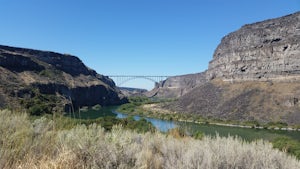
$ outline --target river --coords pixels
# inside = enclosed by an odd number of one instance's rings
[[[260,129],[244,128],[234,127],[222,126],[207,124],[201,124],[189,122],[185,122],[171,121],[154,118],[142,117],[135,114],[134,119],[137,120],[143,118],[152,123],[158,130],[162,132],[166,132],[171,129],[178,127],[188,133],[193,133],[197,131],[200,131],[207,135],[215,136],[217,134],[226,137],[230,135],[233,136],[237,136],[249,141],[259,139],[271,140],[277,137],[284,136],[290,137],[300,141],[300,131],[288,131],[274,130]],[[91,119],[106,116],[114,116],[118,118],[125,118],[129,116],[125,114],[116,111],[116,107],[109,107],[105,108],[101,108],[100,110],[89,110],[85,112],[81,112],[80,118]],[[77,116],[78,119],[78,113]]]
[[[161,120],[161,119],[145,117],[145,118],[149,123],[150,121],[152,125],[156,127],[156,129],[157,129],[162,132],[166,132],[170,129],[172,129],[178,127],[178,123],[177,125],[174,121]],[[115,116],[118,118],[124,118],[128,117],[128,115],[118,112],[114,110],[112,112],[117,115]],[[136,120],[141,120],[139,119],[143,118],[137,115],[136,115],[132,117]]]

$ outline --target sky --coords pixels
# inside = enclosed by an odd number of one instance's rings
[[[290,14],[300,10],[300,0],[170,0],[47,0],[0,0],[0,44],[4,45],[29,48],[76,55],[89,67],[104,75],[158,75],[171,76],[202,72],[208,68],[208,63],[212,59],[214,51],[223,36],[238,29],[243,25]],[[150,81],[140,79],[127,82],[124,86],[135,87],[150,89],[154,84]]]

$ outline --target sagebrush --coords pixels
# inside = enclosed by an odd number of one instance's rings
[[[49,169],[53,168],[62,169],[70,168],[74,169],[78,168],[146,168],[186,169],[193,168],[213,169],[218,168],[248,168],[252,169],[263,168],[277,168],[296,169],[300,168],[300,163],[296,158],[272,148],[272,144],[260,140],[249,143],[238,138],[230,137],[226,138],[218,137],[213,138],[204,136],[201,140],[197,140],[187,137],[175,138],[171,135],[162,134],[158,132],[154,133],[138,133],[134,131],[125,130],[120,126],[115,126],[110,132],[106,132],[101,126],[94,124],[88,126],[82,125],[78,125],[71,129],[59,129],[55,128],[55,121],[43,117],[31,122],[26,114],[17,114],[3,109],[0,113],[0,168],[42,168]]]

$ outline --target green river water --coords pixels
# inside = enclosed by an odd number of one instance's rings
[[[257,139],[273,140],[275,138],[283,136],[287,136],[300,141],[300,131],[290,131],[274,130],[260,129],[244,128],[234,127],[222,126],[206,124],[200,124],[188,122],[183,122],[171,121],[163,120],[155,118],[149,118],[145,117],[145,119],[153,124],[159,131],[165,132],[170,129],[177,127],[179,127],[188,133],[193,133],[197,131],[200,131],[207,135],[215,136],[217,134],[221,136],[237,136],[249,141]],[[76,118],[91,119],[107,116],[113,116],[119,118],[124,118],[128,116],[120,112],[115,111],[117,107],[106,107],[99,110],[94,110],[90,109],[86,111],[81,111],[80,114],[78,113],[75,114]],[[134,119],[138,120],[143,117],[138,116],[134,116]]]

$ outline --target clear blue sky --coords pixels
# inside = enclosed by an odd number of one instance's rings
[[[106,75],[128,74],[133,75],[179,75],[200,72],[206,69],[215,49],[223,36],[241,27],[242,25],[290,14],[300,10],[300,0],[71,0],[0,0],[0,44],[66,53],[77,56],[89,67],[95,69],[98,73]],[[146,81],[134,81],[127,86],[150,88]]]

